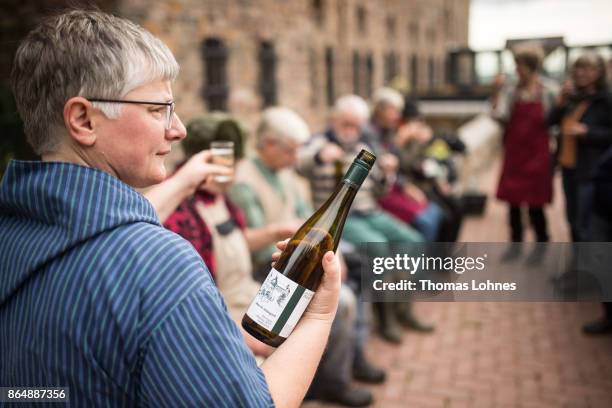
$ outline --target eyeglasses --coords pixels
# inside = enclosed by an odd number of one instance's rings
[[[146,101],[124,100],[119,100],[96,98],[88,98],[88,100],[93,102],[116,103],[141,104],[148,105],[162,106],[166,106],[166,123],[165,128],[170,129],[172,125],[172,121],[175,110],[175,101],[167,102],[154,102]]]

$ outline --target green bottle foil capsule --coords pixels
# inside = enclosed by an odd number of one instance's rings
[[[345,175],[344,180],[354,184],[360,186],[367,177],[376,159],[376,157],[371,153],[365,150],[361,150],[361,151],[358,155],[353,162]]]

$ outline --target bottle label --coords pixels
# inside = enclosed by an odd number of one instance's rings
[[[290,335],[308,305],[314,294],[314,292],[298,284],[273,268],[272,268],[255,298],[247,310],[247,315],[254,321],[267,330],[286,338]]]

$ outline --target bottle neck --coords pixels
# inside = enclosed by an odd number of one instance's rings
[[[320,220],[330,229],[334,229],[334,251],[337,249],[345,221],[349,213],[352,203],[355,198],[360,186],[353,181],[345,177],[336,189],[336,190],[329,200],[324,206],[328,212],[329,218],[325,216]]]
[[[369,169],[362,164],[357,161],[354,161],[342,179],[342,182],[345,183],[351,184],[358,188],[363,182],[367,177],[369,173]]]

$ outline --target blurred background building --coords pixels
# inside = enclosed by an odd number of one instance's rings
[[[181,73],[174,88],[178,112],[185,123],[204,111],[221,110],[232,112],[252,131],[263,108],[277,104],[292,108],[305,118],[314,132],[323,128],[332,103],[340,94],[355,93],[368,99],[376,88],[390,84],[419,98],[419,106],[431,125],[438,131],[453,131],[476,115],[487,112],[492,81],[499,72],[513,76],[514,66],[511,47],[522,40],[539,41],[546,50],[545,74],[556,79],[564,77],[569,63],[585,48],[594,48],[608,59],[612,52],[612,32],[604,33],[606,16],[612,16],[611,6],[604,0],[575,1],[533,0],[226,0],[99,0],[86,2],[137,22],[158,36],[169,45],[181,66]],[[67,7],[86,3],[76,0],[3,0],[0,5],[0,124],[6,137],[0,148],[0,164],[12,157],[28,156],[8,87],[8,79],[13,56],[21,38],[45,15]],[[572,16],[583,18],[585,14],[590,22],[580,25]]]
[[[181,66],[181,74],[174,89],[180,115],[185,121],[205,110],[229,110],[250,125],[255,122],[262,108],[276,103],[287,106],[302,114],[314,129],[323,127],[329,108],[337,96],[346,93],[355,93],[368,98],[375,89],[388,83],[397,77],[403,77],[402,86],[419,92],[429,92],[442,87],[447,77],[448,49],[468,47],[469,0],[384,0],[376,1],[354,0],[177,0],[163,2],[148,0],[110,0],[95,2],[101,9],[119,14],[141,24],[169,45]],[[24,1],[10,0],[3,2],[0,24],[1,37],[0,64],[2,86],[6,86],[13,55],[20,39],[33,27],[41,16],[74,3],[69,1]]]
[[[507,207],[494,198],[500,162],[501,133],[493,120],[477,122],[478,117],[487,118],[493,79],[500,73],[513,77],[515,69],[511,48],[522,41],[539,42],[545,51],[544,75],[559,80],[564,78],[571,63],[585,49],[593,49],[609,61],[612,54],[612,0],[111,0],[87,2],[141,24],[169,45],[182,68],[174,90],[178,113],[184,122],[208,110],[230,111],[252,131],[262,110],[269,105],[285,105],[304,117],[313,131],[322,130],[335,97],[352,92],[368,99],[377,88],[390,84],[417,99],[420,110],[436,133],[456,133],[465,143],[468,154],[458,160],[459,183],[481,204],[479,216],[465,220],[459,242],[506,242]],[[608,339],[592,339],[581,334],[578,327],[599,313],[600,305],[581,303],[459,303],[429,303],[423,307],[437,324],[436,334],[409,333],[403,346],[391,346],[374,337],[371,355],[389,371],[387,385],[373,388],[378,407],[482,407],[505,406],[528,407],[610,407],[612,398],[612,342]],[[82,2],[78,0],[1,0],[0,7],[0,175],[10,158],[31,158],[8,85],[13,56],[21,40],[42,16]],[[569,231],[565,222],[561,180],[556,175],[554,204],[548,208],[552,241],[568,241]]]

